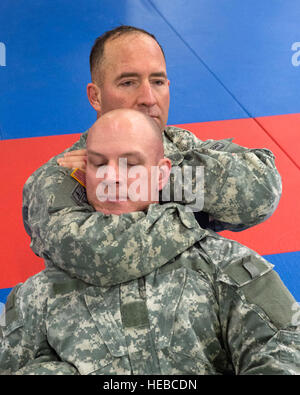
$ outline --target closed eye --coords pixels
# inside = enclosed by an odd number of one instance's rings
[[[128,161],[127,166],[134,167],[132,166],[137,166],[140,164],[138,163],[129,163]]]

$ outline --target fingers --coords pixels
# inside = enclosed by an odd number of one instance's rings
[[[61,160],[59,160],[57,161],[60,166],[65,167],[72,169],[78,168],[84,171],[86,170],[86,162],[82,161],[75,161],[69,162]]]
[[[78,149],[80,150],[76,150],[70,151],[64,154],[64,156],[65,158],[75,156],[86,156],[87,154],[87,153],[86,149]]]
[[[78,169],[85,170],[86,168],[86,151],[87,150],[83,149],[81,150],[71,151],[67,153],[64,154],[64,157],[58,158],[57,163],[61,166],[73,169],[76,168],[80,168]]]

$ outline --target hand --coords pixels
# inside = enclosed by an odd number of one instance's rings
[[[64,157],[57,159],[57,163],[61,166],[69,168],[78,168],[84,171],[85,171],[86,167],[86,162],[87,156],[86,149],[82,149],[78,150],[70,151],[64,154]]]

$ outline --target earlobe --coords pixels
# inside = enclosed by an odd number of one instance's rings
[[[98,112],[96,113],[100,113],[101,109],[101,101],[100,88],[94,83],[89,83],[87,86],[87,93],[88,99],[93,108]]]
[[[162,190],[167,183],[168,182],[171,170],[171,166],[172,166],[171,162],[169,158],[164,158],[159,161],[159,190]]]

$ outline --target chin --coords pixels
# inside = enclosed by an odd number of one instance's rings
[[[124,214],[131,212],[131,211],[127,210],[129,211],[118,209],[104,209],[102,208],[95,211],[99,211],[106,215],[119,215],[117,216]]]
[[[107,215],[120,215],[134,212],[143,211],[147,208],[148,205],[141,205],[125,204],[119,203],[115,204],[109,203],[111,204],[95,207],[95,210]]]
[[[126,206],[128,205],[112,204],[111,203],[107,205],[103,205],[96,207],[95,208],[96,211],[101,212],[104,214],[109,215],[119,215],[128,213],[136,211],[139,211],[131,207]]]

